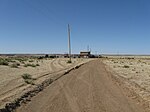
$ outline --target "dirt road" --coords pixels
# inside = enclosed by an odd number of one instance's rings
[[[27,85],[22,77],[23,74],[29,74],[35,79],[37,79],[33,82],[37,85],[42,83],[43,81],[52,77],[57,77],[57,75],[64,72],[69,69],[73,68],[73,67],[81,64],[90,61],[90,59],[72,59],[72,63],[67,63],[68,59],[66,58],[57,58],[55,59],[45,59],[39,60],[33,59],[32,61],[34,62],[25,61],[24,63],[29,64],[39,64],[39,66],[33,67],[25,67],[22,63],[18,62],[21,65],[17,68],[13,68],[9,66],[6,66],[0,65],[0,109],[5,107],[4,106],[9,102],[13,102],[13,101],[21,96],[28,91],[30,91],[35,86],[28,84]],[[23,57],[22,59],[24,59]]]
[[[35,97],[28,103],[23,105],[19,108],[18,108],[17,112],[144,112],[143,109],[132,100],[125,95],[123,90],[112,81],[107,72],[103,63],[99,60],[95,60],[88,63],[82,66],[78,69],[71,72],[65,76],[58,80],[53,83],[42,92],[40,93]]]

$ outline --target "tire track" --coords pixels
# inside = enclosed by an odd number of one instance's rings
[[[23,105],[19,110],[18,108],[17,112],[42,112],[40,111],[47,112],[51,111],[54,112],[144,112],[144,108],[141,106],[137,104],[131,99],[126,96],[123,92],[123,89],[116,85],[114,83],[105,69],[104,65],[99,60],[95,60],[86,64],[78,69],[74,71],[73,71],[56,81],[44,91],[39,94],[38,96],[34,97],[30,103],[31,104]]]

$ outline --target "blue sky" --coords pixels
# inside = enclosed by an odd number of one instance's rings
[[[150,54],[150,0],[0,0],[0,53],[65,53],[68,51],[67,38],[68,37],[67,28],[68,22],[71,26],[71,37],[72,53],[79,53],[80,50],[87,50],[87,45],[89,45],[93,53],[98,52],[96,53],[111,54],[109,53],[117,54],[115,53],[124,54]]]

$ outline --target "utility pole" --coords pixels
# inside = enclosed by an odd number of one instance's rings
[[[70,35],[70,25],[68,23],[68,44],[69,50],[68,48],[69,52],[69,61],[71,64],[71,48]]]
[[[87,47],[87,52],[91,51],[89,49],[89,44]]]

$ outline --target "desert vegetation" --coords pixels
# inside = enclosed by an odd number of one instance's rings
[[[150,104],[150,97],[149,99],[150,93],[150,75],[150,57],[148,56],[111,56],[106,59],[103,60],[103,61],[110,69],[108,70],[112,70],[116,73],[116,77],[119,77],[124,80],[124,81],[128,88],[129,87],[142,99],[146,102],[149,102],[148,105]]]
[[[70,60],[68,60],[67,63],[72,63],[72,61]]]
[[[0,65],[3,65],[8,66],[9,63],[8,62],[6,59],[0,58]]]
[[[23,80],[24,78],[25,83],[34,85],[34,82],[33,82],[35,79],[31,77],[33,76],[27,73],[26,73],[22,75]]]
[[[28,67],[36,67],[41,65],[37,62],[39,62],[38,57],[36,58],[29,57],[31,58],[23,57],[0,57],[0,65],[3,66],[9,66],[11,68]]]
[[[32,64],[28,63],[23,65],[25,66],[23,67],[35,67],[40,65],[38,64]]]
[[[72,59],[72,63],[67,64],[68,59],[66,58],[58,58],[41,56],[37,57],[12,57],[2,56],[4,57],[0,57],[0,91],[0,107],[4,106],[6,103],[12,101],[19,96],[29,90],[36,85],[40,84],[44,81],[52,77],[56,77],[58,74],[62,73],[71,68],[73,68],[77,65],[89,61],[88,59]]]
[[[12,68],[18,68],[20,65],[20,63],[14,63],[10,65]]]

